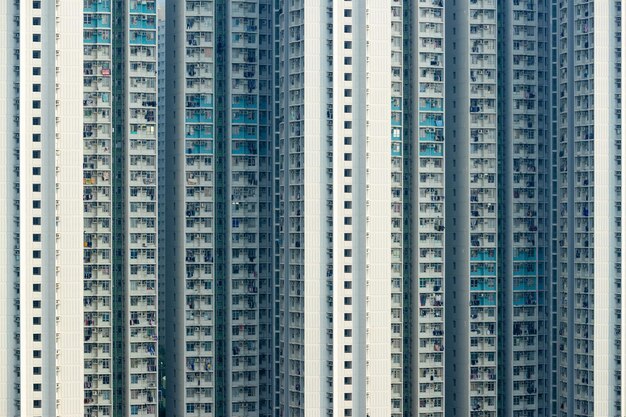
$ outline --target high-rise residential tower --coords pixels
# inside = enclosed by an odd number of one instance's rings
[[[273,270],[273,168],[272,164],[273,142],[273,3],[268,0],[240,1],[208,1],[187,0],[167,3],[166,57],[167,137],[165,162],[166,166],[165,211],[168,221],[166,225],[166,312],[168,414],[205,416],[218,415],[240,416],[269,415],[274,401],[272,312]]]
[[[280,416],[352,415],[357,416],[401,416],[404,410],[403,291],[403,82],[404,14],[402,1],[282,1],[278,12],[280,60],[279,76],[280,190],[280,221],[278,241],[280,246],[279,385]],[[425,367],[435,368],[436,353],[424,354]],[[436,338],[424,342],[429,353],[436,349]],[[428,152],[437,153],[436,144]]]
[[[549,323],[550,313],[547,259],[549,244],[549,165],[550,139],[548,103],[549,97],[549,7],[547,1],[526,1],[498,2],[494,0],[472,0],[447,4],[446,58],[446,108],[448,113],[446,143],[446,306],[446,338],[453,341],[446,353],[446,411],[448,415],[494,416],[498,415],[531,416],[546,415],[548,411],[550,363]]]
[[[558,246],[558,371],[558,416],[623,416],[622,397],[622,309],[621,294],[623,269],[621,263],[621,148],[621,68],[622,1],[582,2],[560,1],[557,9],[558,91]]]
[[[84,93],[83,98],[84,124],[83,130],[84,232],[84,375],[84,416],[119,415],[140,415],[155,416],[157,412],[157,190],[157,48],[155,0],[83,0]]]
[[[82,151],[81,74],[82,70],[81,35],[81,2],[75,0],[6,2],[0,4],[0,137],[0,343],[2,347],[0,365],[3,375],[0,384],[0,416],[82,416],[82,369],[83,365],[82,302]]]
[[[165,313],[166,269],[166,259],[164,247],[166,234],[165,229],[166,224],[165,207],[165,177],[166,173],[165,164],[166,132],[166,119],[165,72],[165,7],[159,7],[157,12],[158,24],[158,61],[157,65],[158,79],[157,113],[158,121],[158,141],[157,148],[158,158],[157,162],[158,166],[158,196],[158,249],[157,253],[158,259],[158,280],[157,284],[158,294],[158,314],[161,318],[158,322],[158,335],[164,335],[166,326]],[[167,396],[166,391],[165,374],[166,342],[165,338],[159,338],[158,350],[159,366],[159,396],[160,414]]]
[[[498,202],[498,66],[498,13],[496,0],[474,0],[448,4],[445,11],[447,20],[446,105],[449,114],[454,115],[447,121],[446,154],[446,258],[446,305],[453,307],[446,312],[446,336],[455,342],[448,344],[445,363],[456,371],[446,373],[446,412],[450,415],[468,416],[472,415],[495,416],[497,411],[498,361],[498,328],[499,318],[498,275],[504,272],[499,267],[498,224],[502,217]]]
[[[503,339],[501,344],[499,388],[504,399],[498,409],[512,416],[547,416],[550,409],[550,371],[551,367],[550,320],[551,311],[549,270],[550,226],[550,163],[551,139],[549,103],[550,47],[550,1],[519,0],[506,5],[500,15],[500,68],[499,110],[500,114],[499,150],[500,178],[499,204],[504,222],[499,225],[501,238],[499,242],[502,269],[499,274],[499,303],[505,304],[500,316]]]
[[[559,75],[558,64],[559,59],[557,39],[558,25],[557,0],[550,0],[549,4],[550,10],[550,88],[550,131],[549,136],[551,157],[548,166],[550,173],[550,244],[549,257],[550,277],[549,281],[550,307],[550,319],[549,323],[550,339],[550,386],[549,390],[550,402],[549,415],[556,416],[558,400],[558,378],[557,355],[559,338],[556,324],[558,320],[558,279],[559,275],[558,244],[559,240],[558,221],[559,216],[557,198],[559,189],[557,172],[558,166],[557,162],[558,158],[557,142],[558,138],[558,119],[557,112],[559,100],[557,89],[552,87],[557,85]]]
[[[404,145],[405,177],[409,182],[404,187],[409,197],[405,200],[404,235],[407,251],[404,287],[405,357],[407,361],[404,375],[406,408],[413,416],[442,416],[446,410],[444,402],[444,348],[445,312],[444,308],[445,270],[445,188],[446,164],[444,159],[446,131],[445,110],[445,32],[447,24],[445,10],[441,1],[429,1],[412,4],[407,11],[409,17],[407,37],[410,48],[403,51],[411,76],[405,79],[405,105],[400,108],[397,100],[392,103],[392,111],[404,110],[405,129],[403,133]]]
[[[166,113],[165,78],[165,29],[164,8],[158,8],[158,15],[158,98],[158,162],[158,242],[159,248],[164,247],[165,237],[165,227],[166,221],[164,200],[165,202],[165,158],[166,136],[165,127],[167,118]],[[164,251],[158,250],[158,281],[159,303],[159,315],[164,314],[165,302],[165,264],[166,260]],[[159,320],[159,334],[164,333],[165,324],[165,320]],[[164,340],[160,340],[160,347],[164,348]]]

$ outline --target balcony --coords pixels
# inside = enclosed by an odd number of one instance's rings
[[[130,13],[145,14],[156,14],[156,4],[155,0],[131,0],[130,3],[130,10],[129,8]]]
[[[84,36],[83,40],[85,44],[111,44],[111,35],[109,30],[103,29],[97,30],[84,30]]]
[[[477,294],[470,294],[470,306],[496,306],[496,298],[494,293],[484,294],[479,293]]]
[[[130,29],[143,29],[156,30],[156,20],[154,16],[144,16],[142,19],[136,16],[132,16],[130,20]]]
[[[83,10],[84,13],[111,13],[111,4],[110,0],[85,0]]]
[[[110,29],[111,25],[109,15],[85,15],[83,26],[83,28],[88,29]]]
[[[419,150],[419,156],[422,157],[443,157],[443,148],[439,145],[425,145],[421,144]]]

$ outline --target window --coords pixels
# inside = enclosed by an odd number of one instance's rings
[[[33,353],[33,357],[36,358],[41,358],[41,350],[34,350]]]
[[[347,321],[352,321],[352,313],[344,313],[344,320]]]
[[[41,34],[33,34],[32,38],[33,40],[33,42],[41,42]]]
[[[352,383],[352,378],[350,377],[345,377],[344,380],[344,384],[349,385],[353,384]]]
[[[345,169],[344,172],[344,177],[352,177],[352,170],[350,169]]]
[[[41,167],[33,167],[33,175],[41,175]]]
[[[36,259],[41,259],[41,251],[37,250],[36,250],[34,251],[33,252],[33,258]]]
[[[41,118],[39,117],[33,117],[32,122],[34,126],[38,126],[41,125]]]
[[[41,200],[33,200],[33,208],[36,209],[40,209],[41,207]]]
[[[344,121],[344,128],[347,129],[352,129],[352,121]]]
[[[41,234],[33,234],[33,242],[41,242]]]
[[[33,150],[32,153],[33,158],[36,159],[40,159],[41,157],[41,151],[39,150]]]
[[[344,361],[344,369],[352,369],[352,361]]]
[[[33,220],[33,225],[41,225],[41,217],[34,217]]]
[[[344,236],[344,240],[347,241],[352,241],[352,234],[350,233],[345,233]]]
[[[352,89],[345,89],[344,92],[344,96],[347,97],[352,97]]]
[[[37,133],[35,133],[32,138],[33,142],[41,142],[41,134]]]
[[[352,137],[344,137],[344,144],[347,145],[351,145],[352,143]]]
[[[39,267],[33,267],[33,275],[41,275],[41,268]]]
[[[350,217],[344,217],[344,225],[352,225],[352,218]]]
[[[40,92],[41,90],[41,84],[33,84],[33,92]]]
[[[344,17],[351,17],[352,15],[352,9],[345,9],[344,12]]]
[[[33,334],[33,341],[38,342],[42,341],[41,340],[41,334],[37,333]]]
[[[41,101],[37,100],[33,100],[32,107],[33,105],[33,109],[40,109],[41,107]]]
[[[32,55],[34,59],[40,59],[41,57],[41,51],[39,50],[33,50],[33,51]]]
[[[41,325],[41,317],[33,317],[33,325]]]
[[[33,308],[39,309],[40,307],[41,309],[41,301],[39,300],[34,300],[33,303]]]
[[[344,297],[344,305],[352,305],[352,297]]]
[[[39,0],[33,0],[33,9],[41,9],[41,1]]]
[[[344,336],[347,337],[352,337],[352,330],[350,329],[345,329],[344,332]]]
[[[33,184],[33,192],[40,192],[41,190],[41,184]]]
[[[352,287],[352,281],[345,281],[344,284],[344,288],[347,289],[351,289]]]
[[[344,208],[347,209],[351,209],[352,207],[352,201],[345,201],[344,204]]]
[[[353,400],[352,399],[352,393],[345,393],[344,396],[344,400],[349,401]]]
[[[350,105],[345,105],[344,108],[344,112],[350,114],[348,113],[352,113],[352,106]]]
[[[36,75],[41,75],[41,68],[39,67],[33,67],[33,72],[32,70],[33,75],[38,76]]]
[[[41,375],[41,367],[34,367],[33,370],[34,375]]]
[[[36,392],[40,392],[41,390],[41,384],[33,384],[33,390]]]
[[[40,26],[41,24],[41,18],[39,17],[33,17],[33,21],[32,21],[34,26]]]
[[[36,408],[41,408],[41,400],[34,400],[33,403],[33,407]]]
[[[352,33],[352,25],[344,25],[344,33]]]
[[[344,192],[347,193],[351,193],[352,191],[352,185],[345,185],[344,188]]]
[[[33,284],[33,292],[41,292],[41,284],[37,283],[35,284]]]
[[[350,41],[345,41],[344,44],[344,49],[352,49],[352,42]]]
[[[344,64],[347,65],[351,65],[352,63],[352,57],[345,57],[344,60]]]

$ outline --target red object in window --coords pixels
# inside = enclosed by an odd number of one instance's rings
[[[105,76],[110,76],[111,73],[109,68],[104,68],[101,70],[101,74]]]

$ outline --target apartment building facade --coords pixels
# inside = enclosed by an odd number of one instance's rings
[[[405,404],[414,416],[443,416],[446,410],[444,399],[445,389],[445,304],[446,214],[446,130],[445,103],[446,87],[446,12],[441,1],[428,1],[413,4],[408,10],[408,30],[405,34],[411,47],[405,52],[410,76],[405,81],[406,106],[404,110],[405,126],[403,139],[405,174],[407,181],[404,188],[409,197],[405,202],[404,235],[407,270],[404,274],[403,292],[406,305],[403,312],[406,325]]]
[[[472,0],[453,4],[446,11],[448,23],[446,50],[451,58],[447,60],[446,109],[452,115],[447,124],[446,159],[447,198],[446,205],[446,302],[454,307],[446,313],[446,336],[456,342],[447,350],[446,367],[457,371],[447,373],[446,402],[450,415],[497,415],[536,416],[549,414],[551,396],[550,291],[549,265],[550,231],[550,186],[551,116],[549,111],[550,71],[550,6],[549,2]]]
[[[178,72],[167,77],[171,121],[167,154],[170,205],[165,214],[175,221],[168,232],[168,276],[186,277],[167,289],[172,346],[168,359],[177,365],[167,384],[176,383],[172,411],[197,415],[225,412],[260,415],[273,408],[275,415],[397,415],[546,416],[560,412],[583,415],[607,404],[620,411],[619,350],[620,270],[619,90],[620,2],[612,2],[608,13],[599,5],[575,2],[475,0],[445,3],[439,0],[373,2],[371,1],[187,2],[167,17],[176,34],[168,35],[168,68]],[[602,205],[606,248],[593,254],[612,266],[597,270],[590,245],[592,226],[588,216]],[[611,149],[593,143],[591,108],[601,95]],[[589,382],[599,354],[612,360],[598,368],[615,379],[615,388]],[[611,276],[602,280],[602,307],[590,300],[591,270]],[[598,310],[611,328],[591,341],[589,323]],[[604,199],[591,209],[590,171],[604,173],[605,182],[593,190]],[[611,68],[596,86],[589,78],[602,65]],[[592,13],[601,13],[603,31],[593,31]],[[600,53],[590,48],[592,36],[604,36]],[[591,148],[600,153],[589,169]],[[247,363],[242,375],[237,365]]]
[[[454,1],[190,0],[167,2],[167,32],[158,33],[156,0],[9,1],[0,5],[2,102],[0,197],[4,210],[0,222],[3,274],[0,337],[7,349],[0,362],[9,376],[0,383],[0,415],[156,416],[159,402],[158,343],[167,353],[167,413],[176,416],[482,416],[622,415],[621,311],[621,1],[483,0]]]
[[[279,186],[279,269],[280,285],[279,306],[279,416],[337,415],[402,415],[404,410],[403,279],[403,180],[403,140],[404,48],[403,3],[399,1],[383,2],[296,1],[281,2],[278,14],[279,58]]]
[[[622,404],[622,315],[621,288],[622,284],[621,247],[621,69],[622,3],[618,1],[582,3],[565,0],[556,6],[557,30],[556,39],[558,55],[558,134],[557,139],[558,161],[558,292],[557,415],[621,415],[624,411]]]
[[[269,415],[273,406],[273,371],[272,298],[273,284],[273,151],[273,27],[273,4],[269,1],[186,1],[167,3],[166,62],[167,124],[165,214],[170,221],[166,226],[166,253],[167,261],[166,308],[167,365],[168,415]]]
[[[550,11],[547,3],[476,1],[452,3],[430,0],[411,4],[354,2],[282,3],[278,13],[279,75],[278,120],[279,136],[279,279],[279,414],[294,415],[323,412],[365,414],[386,402],[385,415],[411,411],[415,415],[547,415],[550,398],[549,292],[547,258],[549,239],[549,130],[548,99]],[[384,127],[376,101],[389,94],[390,107],[391,161],[389,176],[391,235],[388,247],[369,249],[368,243],[387,212],[367,197],[373,188],[378,199],[386,194],[378,188],[386,175],[367,175],[379,168],[383,157],[372,161],[370,129]],[[391,380],[377,376],[377,394],[368,390],[370,341],[378,345],[389,335]],[[376,310],[369,311],[369,271],[388,260],[390,269],[381,269],[376,278],[390,277],[390,287],[377,287],[376,295],[385,295]],[[386,333],[373,323],[389,308],[392,333]],[[387,65],[391,75],[389,89],[378,84]],[[376,399],[388,380],[392,391]],[[366,351],[353,353],[350,341]],[[308,363],[307,350],[317,352]],[[388,45],[378,38],[390,35]],[[318,391],[325,386],[325,399]]]
[[[0,230],[1,307],[0,338],[3,347],[0,362],[4,376],[0,385],[0,415],[46,416],[51,415],[82,416],[82,340],[82,213],[81,176],[82,148],[81,133],[82,121],[81,44],[74,41],[81,36],[80,1],[65,0],[54,2],[3,2],[0,6],[0,25],[3,29],[0,35],[0,78],[2,82],[0,89],[0,147],[1,151],[0,196],[1,205]]]
[[[157,415],[157,352],[157,171],[157,51],[156,0],[83,0],[83,105],[84,263],[84,416],[119,415]]]

